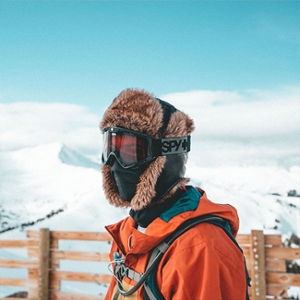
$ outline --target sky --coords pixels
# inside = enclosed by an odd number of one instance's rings
[[[165,100],[169,101],[189,114],[195,120],[194,149],[200,147],[204,156],[210,156],[211,163],[229,160],[234,156],[241,162],[246,158],[253,163],[268,159],[288,165],[299,162],[300,104],[300,78],[299,1],[25,1],[10,1],[0,0],[0,150],[11,150],[39,144],[60,141],[87,154],[100,153],[101,142],[98,125],[104,110],[124,88],[142,88]],[[217,158],[214,153],[218,152],[225,153]]]

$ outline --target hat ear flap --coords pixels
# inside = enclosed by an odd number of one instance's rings
[[[140,181],[137,186],[136,193],[132,200],[131,200],[130,204],[133,210],[140,210],[144,208],[150,204],[152,199],[157,195],[155,189],[158,178],[165,164],[166,160],[166,156],[159,156],[151,163],[145,171],[140,177]]]

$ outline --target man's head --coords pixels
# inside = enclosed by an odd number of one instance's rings
[[[171,105],[142,90],[134,89],[127,89],[120,93],[106,111],[100,124],[104,137],[103,141],[102,170],[104,191],[110,203],[118,207],[130,207],[134,210],[140,210],[154,203],[162,202],[187,183],[188,179],[184,177],[185,164],[190,146],[190,135],[194,128],[193,122],[188,116]]]

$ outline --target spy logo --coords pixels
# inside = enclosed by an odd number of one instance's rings
[[[165,154],[172,154],[188,152],[189,150],[190,142],[189,137],[182,137],[180,138],[174,138],[166,139],[162,139],[162,153]]]

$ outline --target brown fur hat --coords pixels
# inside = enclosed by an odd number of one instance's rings
[[[100,124],[100,129],[102,130],[107,127],[120,127],[144,133],[157,138],[165,138],[178,137],[190,135],[194,128],[193,120],[189,118],[186,114],[176,109],[171,115],[168,124],[164,124],[164,111],[160,101],[151,94],[143,90],[135,89],[128,89],[121,92],[113,101],[106,111]],[[126,202],[120,197],[116,183],[110,172],[110,165],[102,165],[103,185],[104,191],[110,203],[118,207],[130,207],[135,210],[140,210],[151,204],[151,200],[156,196],[155,188],[157,180],[163,169],[166,161],[166,156],[159,156],[154,160],[140,177],[140,181],[137,187],[135,195],[130,202]],[[158,202],[160,202],[174,194],[178,188],[183,186],[188,182],[188,178],[183,178]],[[165,128],[161,135],[159,131],[164,125]]]

